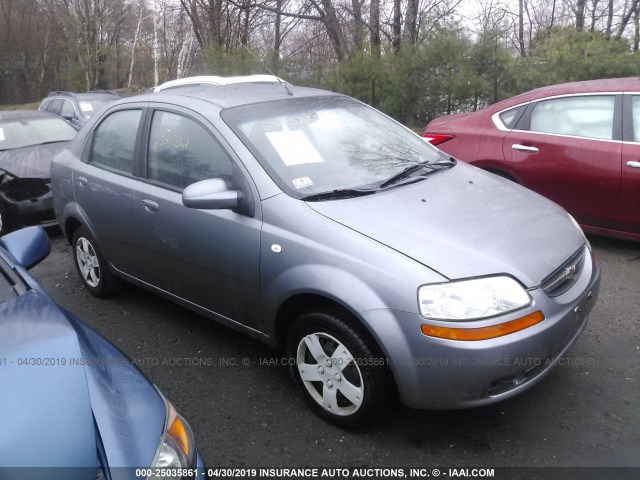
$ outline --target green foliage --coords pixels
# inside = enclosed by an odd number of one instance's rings
[[[637,54],[631,53],[627,40],[612,37],[608,39],[601,32],[578,31],[569,27],[555,27],[540,33],[533,41],[530,57],[516,60],[512,69],[510,90],[515,93],[546,85],[575,81],[603,78],[611,78],[632,76],[640,74],[640,58]]]
[[[228,52],[217,46],[212,46],[204,52],[204,56],[207,66],[213,75],[225,76],[238,75],[263,74],[268,73],[262,63],[247,50],[243,48],[236,52]]]

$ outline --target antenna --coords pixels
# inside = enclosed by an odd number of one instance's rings
[[[293,92],[289,89],[285,82],[283,82],[281,78],[275,75],[257,55],[243,43],[240,44],[259,62],[261,66],[277,79],[278,83],[284,88],[289,96],[293,96]]]

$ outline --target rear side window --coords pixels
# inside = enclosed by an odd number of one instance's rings
[[[108,116],[97,128],[94,133],[91,151],[89,158],[91,163],[131,175],[133,171],[135,144],[142,111],[138,109],[118,111]]]
[[[613,132],[615,96],[586,96],[559,98],[539,102],[535,105],[530,117],[530,130],[537,132],[567,135],[598,139],[613,139]]]
[[[219,144],[205,128],[190,118],[174,113],[162,111],[155,111],[150,132],[148,154],[148,179],[182,190],[192,183],[211,178],[223,178],[229,183],[234,172],[234,166],[233,162]]]
[[[522,105],[500,113],[499,117],[502,122],[507,129],[513,129],[517,123],[522,114],[526,108],[526,105]]]
[[[633,142],[640,142],[640,96],[635,96],[635,94],[632,98],[632,114],[633,136]]]

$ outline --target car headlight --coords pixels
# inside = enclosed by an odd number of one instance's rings
[[[167,408],[167,413],[165,425],[162,437],[158,447],[152,464],[150,469],[189,469],[195,467],[196,450],[193,433],[187,421],[181,416],[177,412],[171,403],[165,400]],[[148,480],[161,479],[166,480],[174,477],[167,477],[159,472],[148,477]]]
[[[475,279],[420,286],[418,293],[419,307],[421,315],[427,318],[441,320],[462,320],[481,319],[516,310],[528,306],[531,302],[531,297],[518,282],[508,276],[495,276]]]

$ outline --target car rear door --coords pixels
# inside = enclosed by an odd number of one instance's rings
[[[531,104],[514,129],[506,134],[503,141],[503,152],[511,170],[523,185],[558,203],[570,212],[581,224],[609,229],[614,217],[620,184],[621,124],[622,96],[613,94],[599,95],[573,95],[541,100]]]
[[[640,93],[636,94],[625,95],[624,114],[624,142],[622,148],[621,175],[621,185],[616,217],[613,229],[640,235]]]
[[[87,224],[94,235],[106,259],[119,270],[134,275],[136,255],[131,247],[134,221],[133,201],[135,185],[139,180],[134,176],[135,164],[139,143],[138,136],[144,109],[143,104],[128,104],[112,111],[103,117],[88,137],[81,153],[82,161],[75,164],[72,180],[76,201]]]
[[[135,241],[139,254],[138,261],[145,263],[141,279],[153,286],[216,314],[252,327],[256,326],[261,316],[259,265],[261,221],[257,192],[249,177],[225,143],[204,117],[185,109],[164,106],[151,110],[145,131],[145,144],[142,155],[147,159],[146,181],[137,186],[135,194]],[[182,202],[182,191],[187,185],[209,178],[222,178],[230,188],[242,191],[248,205],[253,205],[255,210],[235,211],[229,210],[199,210],[185,207]]]

